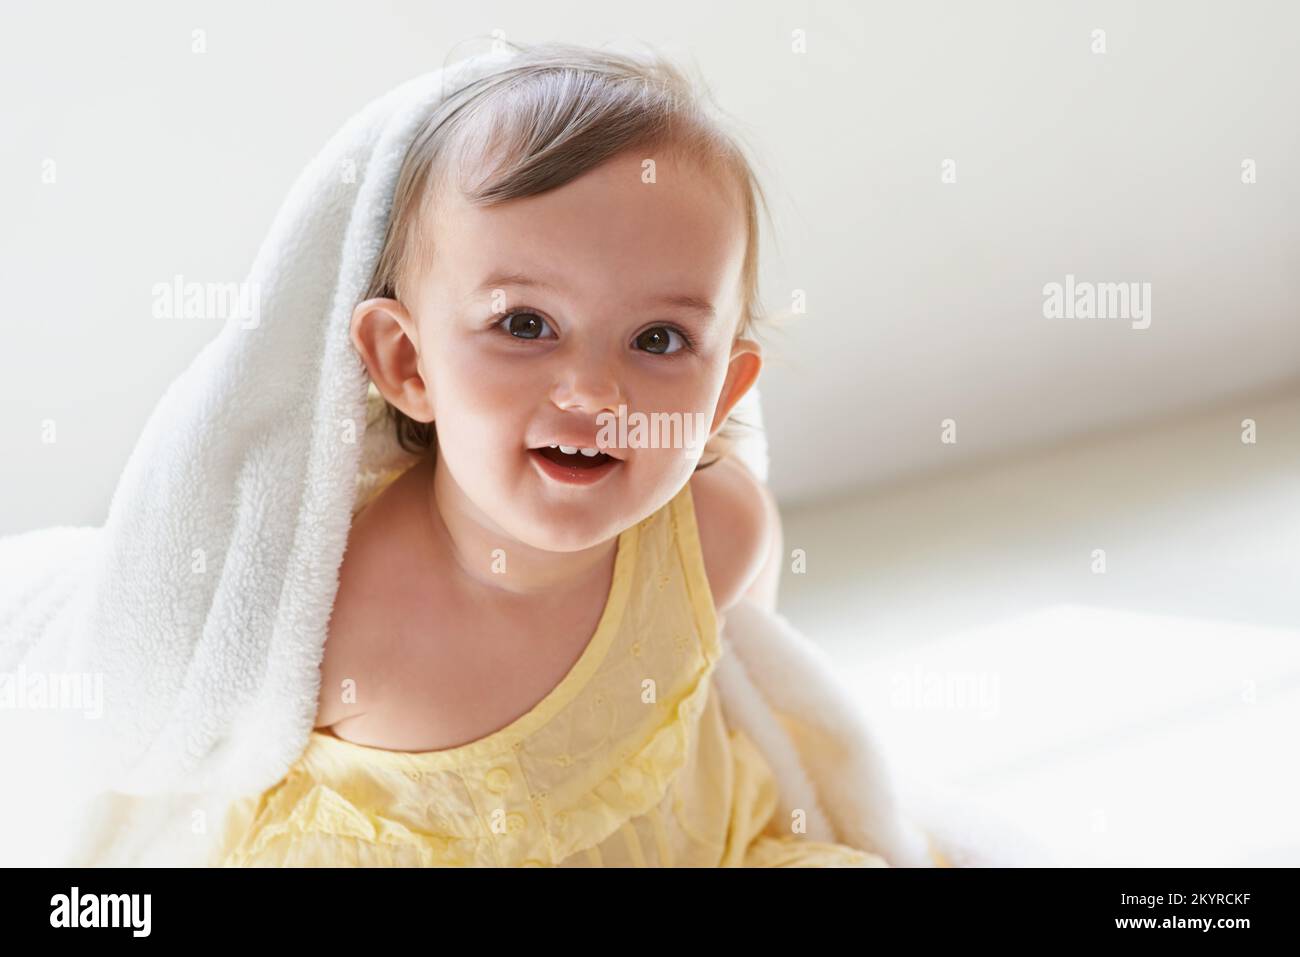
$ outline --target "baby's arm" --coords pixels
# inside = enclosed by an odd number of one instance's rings
[[[741,462],[730,456],[694,474],[691,480],[692,494],[705,564],[716,608],[721,614],[742,598],[750,598],[765,608],[774,609],[780,571],[781,537],[779,515],[770,492]]]

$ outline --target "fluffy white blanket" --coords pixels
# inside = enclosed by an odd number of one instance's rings
[[[369,280],[382,242],[400,163],[422,117],[451,88],[498,64],[482,55],[414,79],[371,103],[343,126],[297,179],[259,250],[246,283],[258,309],[236,312],[161,397],[128,460],[102,528],[49,528],[0,540],[0,669],[23,700],[0,709],[0,737],[6,780],[0,795],[0,864],[203,864],[229,800],[275,784],[305,749],[317,707],[320,662],[348,529],[358,495],[403,456],[387,429],[368,429],[368,379],[348,337],[350,314]],[[975,851],[937,817],[914,821],[901,812],[881,755],[821,652],[782,618],[746,604],[728,613],[717,680],[727,717],[761,746],[779,776],[782,813],[804,808],[812,839],[836,840],[881,854],[893,865],[928,866],[927,834],[953,863],[997,862],[998,848]],[[86,709],[41,707],[35,695],[70,695],[76,685],[85,696]],[[742,453],[760,476],[767,470],[761,432]],[[757,391],[747,398],[749,415],[758,415]]]

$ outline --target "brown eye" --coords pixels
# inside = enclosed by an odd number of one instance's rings
[[[533,339],[544,338],[543,331],[549,328],[544,319],[535,313],[527,310],[519,310],[504,317],[501,321],[506,331],[516,338],[527,339]]]
[[[661,326],[648,329],[639,335],[636,340],[637,346],[653,354],[671,354],[690,345],[685,336],[676,330],[666,326]],[[670,348],[673,335],[677,338],[680,344],[675,348]]]

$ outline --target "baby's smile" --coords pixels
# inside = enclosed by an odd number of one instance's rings
[[[570,485],[589,485],[599,481],[623,464],[621,460],[606,453],[590,447],[584,449],[568,446],[553,445],[530,449],[529,453],[541,474],[551,480]]]
[[[724,172],[668,144],[626,150],[554,188],[491,205],[472,201],[459,191],[457,167],[449,170],[426,234],[435,255],[413,257],[407,302],[385,296],[359,304],[353,340],[380,392],[415,423],[434,423],[439,474],[458,489],[439,501],[471,512],[465,523],[487,525],[492,535],[543,552],[578,552],[607,547],[612,536],[646,518],[689,482],[712,431],[753,380],[761,363],[757,343],[737,335],[744,307],[748,221]],[[656,181],[643,179],[646,159],[655,160]]]

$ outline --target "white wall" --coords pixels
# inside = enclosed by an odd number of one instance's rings
[[[653,46],[699,71],[754,153],[777,226],[764,240],[763,288],[770,310],[789,310],[801,289],[808,311],[768,338],[771,362],[764,373],[765,416],[777,448],[771,483],[791,503],[1109,426],[1183,412],[1199,403],[1300,381],[1295,262],[1300,261],[1300,115],[1298,111],[1300,6],[1290,3],[1079,2],[903,3],[663,0],[654,4],[351,2],[181,4],[145,0],[127,16],[112,3],[8,5],[0,21],[0,296],[0,441],[7,463],[0,480],[0,535],[48,525],[101,523],[117,477],[154,402],[217,328],[214,321],[152,319],[152,287],[179,274],[194,282],[240,282],[291,181],[338,126],[368,101],[497,30],[510,39]],[[1070,272],[1090,281],[1151,281],[1154,318],[1146,331],[1113,322],[1045,320],[1040,288]],[[946,416],[962,423],[963,443],[941,450],[931,439]],[[1242,158],[1258,163],[1257,183],[1241,183]],[[1106,30],[1106,53],[1092,53],[1092,30]],[[46,420],[57,423],[58,445],[40,441]],[[803,465],[831,448],[837,453],[825,468]],[[941,182],[941,163],[956,161],[956,182]],[[41,182],[45,160],[57,163],[57,183]],[[193,30],[205,30],[205,53],[192,53]]]
[[[1295,746],[1300,729],[1300,394],[1242,399],[1218,409],[1153,428],[1066,442],[1056,449],[872,491],[815,507],[783,509],[787,549],[806,550],[807,572],[783,576],[780,607],[793,623],[826,646],[868,714],[905,783],[956,791],[1020,825],[1068,862],[1133,865],[1300,864],[1300,767]],[[1241,420],[1256,420],[1257,444],[1242,444]],[[1093,549],[1105,549],[1106,573],[1093,573]]]
[[[1240,399],[1211,413],[1130,432],[1068,440],[1049,450],[879,488],[812,506],[782,508],[788,549],[806,548],[808,573],[783,575],[780,602],[788,615],[837,649],[879,651],[1063,602],[1289,627],[1300,625],[1300,395]],[[1257,420],[1257,444],[1241,443],[1242,419]],[[1091,573],[1092,549],[1106,550],[1107,573]]]

